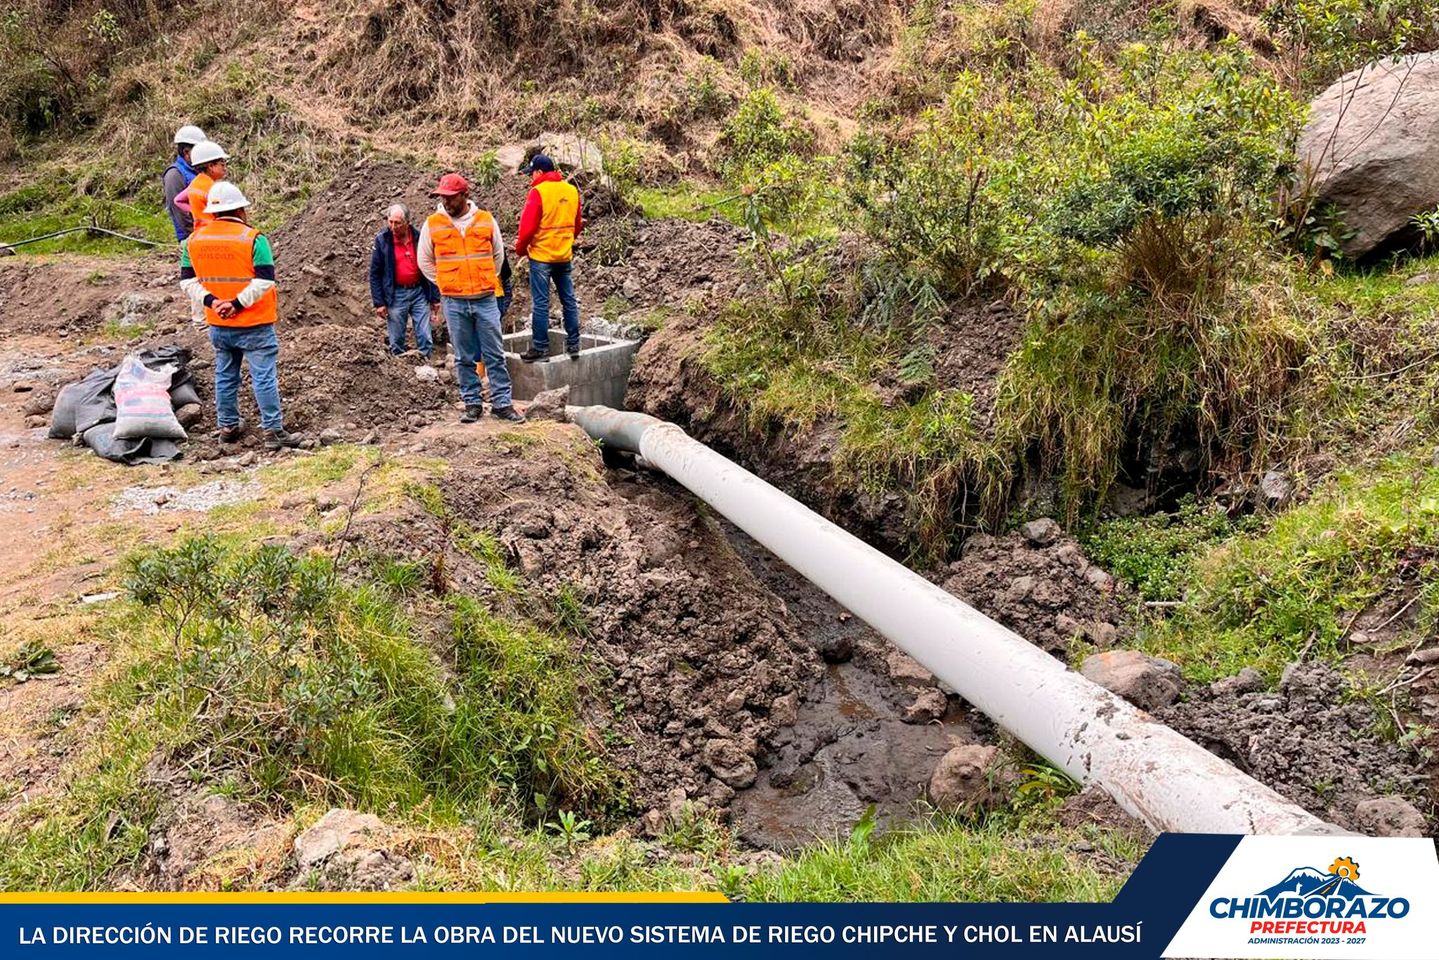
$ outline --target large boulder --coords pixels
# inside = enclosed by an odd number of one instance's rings
[[[1318,202],[1337,207],[1351,236],[1341,241],[1344,254],[1358,258],[1413,239],[1412,216],[1439,206],[1439,55],[1428,53],[1374,63],[1343,76],[1314,100],[1297,148],[1303,174],[1311,179]]]

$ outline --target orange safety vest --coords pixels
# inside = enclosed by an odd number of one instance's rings
[[[571,183],[557,180],[547,180],[537,184],[532,188],[539,192],[542,204],[541,221],[534,237],[530,242],[527,253],[531,260],[548,263],[569,262],[572,258],[576,216],[579,203],[579,192]]]
[[[201,172],[192,180],[188,188],[188,195],[194,230],[215,220],[215,216],[206,212],[209,191],[215,182],[209,175]]]
[[[493,232],[494,222],[488,211],[477,210],[470,227],[462,234],[447,213],[437,211],[428,218],[427,223],[436,263],[436,283],[442,295],[454,297],[477,297],[492,293],[499,296],[502,289],[494,264]]]
[[[195,231],[187,241],[190,263],[204,289],[220,300],[233,300],[256,276],[253,261],[255,240],[261,232],[246,224],[231,219],[214,219]],[[205,307],[207,321],[212,325],[228,327],[252,327],[276,322],[278,315],[278,301],[276,287],[271,287],[258,301],[228,319],[221,318],[212,307]]]

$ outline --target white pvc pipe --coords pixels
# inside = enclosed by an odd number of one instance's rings
[[[1279,835],[1341,832],[1105,689],[1070,670],[1050,655],[687,435],[678,427],[643,414],[619,412],[605,407],[568,408],[571,418],[597,440],[638,455],[676,480],[908,654],[1004,728],[1080,782],[1096,784],[1110,794],[1121,807],[1156,831]]]

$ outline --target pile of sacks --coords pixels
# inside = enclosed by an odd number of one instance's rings
[[[174,411],[200,402],[188,366],[191,351],[174,344],[127,355],[117,367],[95,370],[84,378],[63,388],[56,399],[48,437],[83,443],[101,457],[124,464],[169,462],[183,456],[177,442],[188,438]]]

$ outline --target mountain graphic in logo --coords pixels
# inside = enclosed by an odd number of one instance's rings
[[[1347,856],[1334,860],[1327,872],[1311,867],[1297,867],[1282,881],[1261,892],[1260,896],[1272,899],[1280,897],[1319,898],[1337,897],[1348,899],[1373,895],[1356,883],[1359,876],[1358,864]]]

